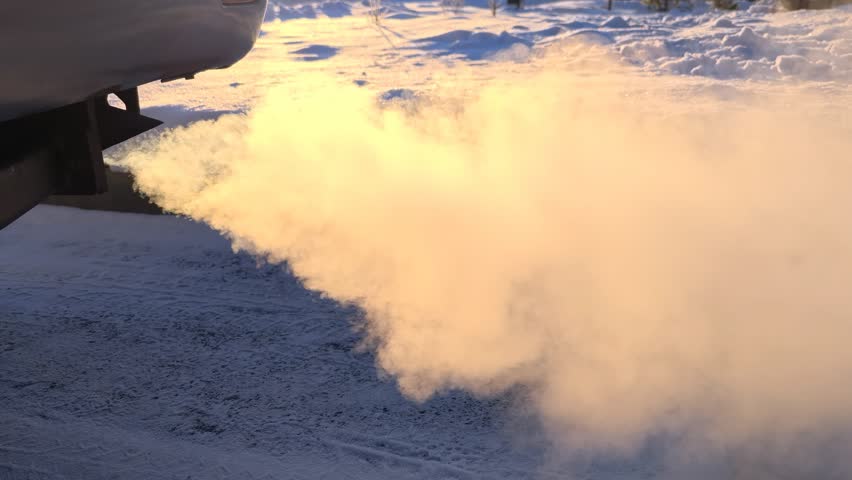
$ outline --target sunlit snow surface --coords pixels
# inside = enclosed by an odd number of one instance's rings
[[[513,73],[523,75],[539,67],[536,60],[549,49],[583,45],[582,54],[561,55],[565,65],[603,55],[610,56],[644,74],[691,77],[696,88],[764,83],[810,83],[810,89],[847,93],[852,71],[852,10],[848,7],[825,11],[773,13],[771,3],[743,4],[743,11],[721,12],[700,4],[691,11],[675,11],[667,14],[651,13],[640,3],[616,1],[613,12],[606,12],[604,2],[581,0],[564,2],[529,2],[523,11],[503,7],[495,18],[483,5],[469,6],[456,13],[430,2],[386,2],[380,28],[369,21],[368,8],[360,3],[328,2],[296,6],[272,1],[257,47],[246,59],[228,70],[202,73],[194,81],[152,85],[142,88],[143,104],[169,123],[182,123],[215,116],[217,112],[244,111],[273,86],[286,86],[296,95],[312,89],[304,74],[318,71],[343,84],[355,84],[381,95],[390,90],[404,88],[425,93],[438,89],[473,90],[486,81],[511,81]]]
[[[0,235],[0,478],[198,478],[402,479],[407,478],[554,478],[625,479],[662,477],[666,445],[657,441],[629,460],[597,456],[568,462],[554,453],[519,390],[486,400],[452,391],[421,405],[406,400],[376,371],[371,353],[358,349],[357,312],[306,290],[281,267],[260,265],[247,254],[234,254],[226,241],[207,228],[180,218],[75,211],[54,207],[38,207]],[[332,2],[298,5],[273,1],[256,50],[231,69],[200,74],[195,80],[149,85],[140,90],[147,113],[173,126],[247,111],[273,87],[289,88],[294,96],[309,94],[316,78],[366,89],[380,102],[406,101],[438,91],[464,95],[492,82],[510,82],[560,58],[562,68],[602,58],[671,83],[686,100],[692,92],[709,92],[723,99],[740,91],[770,91],[780,85],[823,95],[826,101],[848,106],[852,73],[852,9],[774,14],[771,5],[760,2],[738,12],[719,12],[703,7],[664,14],[650,13],[636,2],[615,2],[614,12],[606,12],[604,1],[531,2],[520,12],[504,8],[493,18],[483,3],[452,12],[430,2],[388,2],[379,27],[370,22],[362,3]],[[706,478],[731,478],[726,465],[706,465]]]

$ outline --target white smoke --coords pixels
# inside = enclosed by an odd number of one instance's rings
[[[394,377],[405,394],[419,401],[450,387],[488,396],[520,384],[530,388],[538,411],[556,438],[567,445],[630,451],[655,432],[683,434],[682,457],[714,451],[761,459],[769,468],[732,470],[730,478],[782,478],[772,463],[793,459],[797,448],[817,445],[852,431],[852,294],[852,131],[843,108],[830,109],[828,99],[787,90],[726,100],[696,94],[689,86],[629,74],[590,76],[564,73],[519,76],[514,84],[487,88],[471,99],[419,104],[415,112],[380,107],[369,93],[312,77],[304,81],[316,87],[311,94],[293,98],[284,90],[273,91],[246,116],[229,116],[170,131],[147,150],[126,157],[141,190],[167,209],[208,223],[232,239],[235,247],[288,265],[308,286],[343,302],[354,302],[366,311],[366,331],[380,367]],[[852,473],[852,461],[835,454],[820,465],[825,479]]]

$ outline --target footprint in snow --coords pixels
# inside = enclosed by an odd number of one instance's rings
[[[402,13],[398,13],[391,15],[388,16],[387,19],[398,20],[408,20],[413,19],[420,18],[420,16],[416,14],[404,12],[400,12]]]
[[[615,29],[626,28],[630,27],[629,22],[620,16],[616,16],[611,18],[602,24],[600,28],[608,28]]]
[[[291,52],[291,54],[301,56],[300,60],[307,61],[315,61],[328,59],[334,56],[339,52],[339,48],[325,45],[310,45],[310,46]]]

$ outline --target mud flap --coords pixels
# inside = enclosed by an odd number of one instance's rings
[[[159,126],[163,122],[141,115],[136,89],[115,92],[125,104],[126,110],[108,105],[106,95],[100,95],[86,101],[22,119],[0,123],[0,228],[3,228],[51,194],[68,195],[93,195],[106,192],[108,188],[102,150]]]

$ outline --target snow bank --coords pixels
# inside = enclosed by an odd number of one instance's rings
[[[649,70],[682,75],[695,75],[719,78],[744,78],[770,80],[795,78],[801,80],[828,80],[849,81],[852,77],[847,56],[852,39],[852,16],[845,14],[808,13],[810,22],[789,22],[789,18],[779,15],[777,24],[761,21],[746,12],[715,18],[709,16],[690,18],[688,29],[672,38],[658,37],[635,39],[629,36],[617,37],[617,50],[626,61]]]
[[[414,42],[420,49],[436,52],[437,56],[454,55],[470,60],[480,60],[492,56],[501,51],[509,49],[517,45],[528,47],[533,46],[533,41],[509,33],[504,31],[499,34],[483,31],[457,30],[436,36],[419,39]]]
[[[350,3],[341,1],[329,1],[310,3],[312,2],[299,3],[270,0],[267,9],[265,21],[304,19],[314,19],[319,17],[338,18],[344,17],[352,15],[352,7]]]
[[[454,19],[447,17],[449,23],[467,22],[477,28],[460,28],[436,35],[408,38],[404,48],[437,57],[450,56],[469,61],[510,58],[518,61],[530,56],[520,52],[562,40],[573,33],[578,35],[574,40],[582,39],[596,45],[610,45],[627,62],[650,72],[730,79],[848,81],[852,76],[852,60],[852,11],[848,7],[831,10],[773,14],[770,2],[744,3],[742,10],[733,12],[708,9],[700,3],[691,11],[674,11],[667,14],[650,13],[636,1],[616,2],[616,12],[603,11],[604,2],[578,2],[530,3],[515,19],[522,21],[508,28],[479,27],[477,17],[467,15]],[[277,2],[270,5],[268,19],[316,18],[364,15],[367,7],[358,3],[323,2],[294,5]],[[430,2],[388,2],[382,6],[387,21],[412,20],[445,14],[436,8],[428,9]],[[494,56],[502,50],[509,50],[504,55]],[[508,10],[504,15],[516,15]]]

